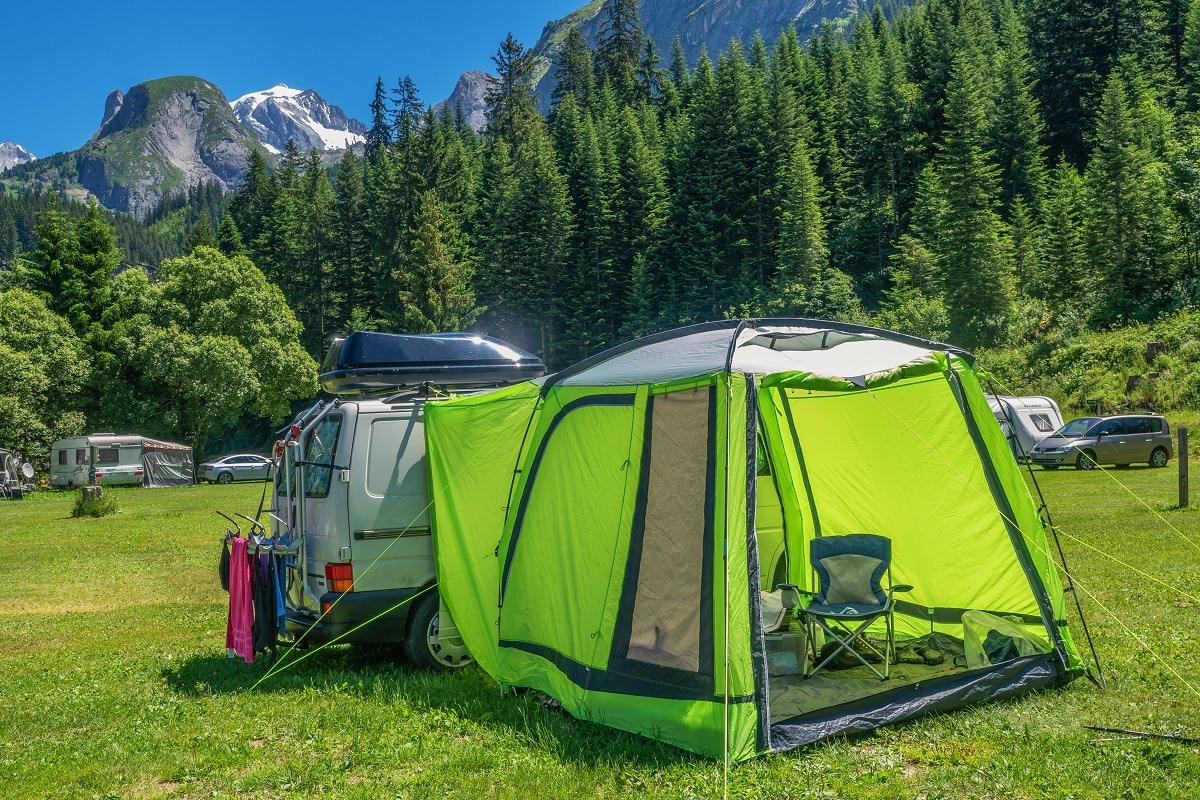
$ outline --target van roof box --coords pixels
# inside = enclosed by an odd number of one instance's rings
[[[333,342],[324,360],[319,378],[322,389],[333,394],[348,394],[390,390],[429,383],[441,386],[483,386],[517,382],[542,376],[547,370],[538,357],[493,337],[467,333],[418,334],[394,334],[370,332],[355,332]]]

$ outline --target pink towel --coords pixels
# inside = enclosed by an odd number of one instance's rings
[[[250,566],[247,554],[247,539],[233,536],[230,561],[229,590],[229,611],[227,621],[226,645],[232,655],[241,656],[248,663],[254,663],[253,632],[253,613]]]

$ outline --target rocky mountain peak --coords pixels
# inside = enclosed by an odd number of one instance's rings
[[[268,89],[244,95],[231,103],[232,110],[242,125],[254,132],[265,147],[273,153],[282,152],[290,139],[302,150],[326,150],[343,149],[363,142],[369,128],[363,123],[350,117],[339,107],[328,103],[314,89],[298,90],[281,83]]]
[[[26,163],[37,160],[35,156],[20,145],[9,141],[0,142],[0,172],[17,165]]]

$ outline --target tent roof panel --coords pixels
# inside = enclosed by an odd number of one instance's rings
[[[861,326],[781,320],[754,322],[732,320],[721,323],[706,323],[643,339],[601,354],[562,373],[553,383],[580,386],[633,385],[641,383],[661,383],[724,371],[729,363],[732,371],[765,374],[781,372],[804,372],[844,380],[887,371],[925,359],[932,351],[958,351],[952,347]],[[730,363],[730,351],[736,336],[736,343]]]

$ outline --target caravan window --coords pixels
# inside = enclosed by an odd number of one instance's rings
[[[67,465],[67,450],[58,450],[58,459],[57,463],[64,466]]]
[[[106,448],[98,448],[97,453],[97,460],[98,464],[115,464],[119,462],[119,449],[115,447],[108,447]]]
[[[1038,413],[1030,414],[1030,419],[1039,432],[1050,433],[1055,430],[1055,426],[1046,414]]]
[[[87,452],[86,448],[80,448],[75,450],[75,461],[76,465],[82,465],[87,463]]]

